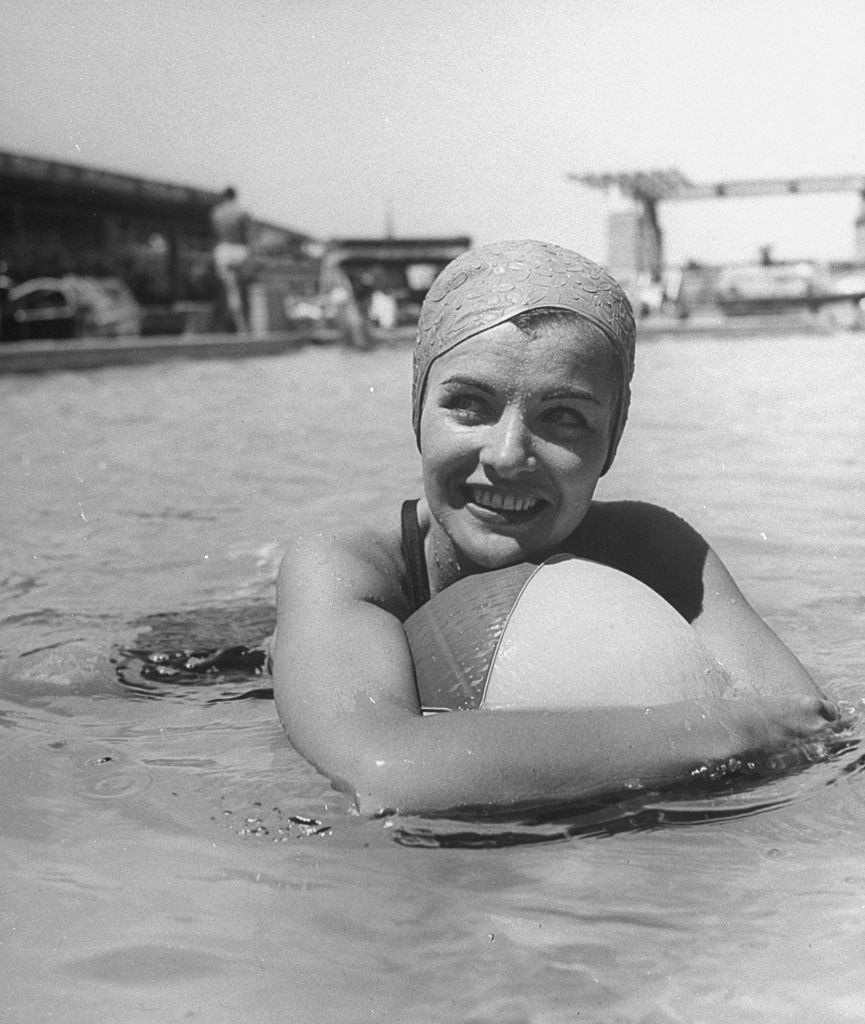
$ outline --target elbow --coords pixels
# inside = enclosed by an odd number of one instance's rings
[[[297,752],[302,756],[318,771],[327,778],[334,789],[348,797],[361,815],[374,817],[396,812],[401,809],[397,788],[397,773],[384,761],[366,756],[355,758],[340,764],[328,763],[328,757],[319,758],[301,743],[286,729],[288,737]]]
[[[344,770],[330,775],[332,784],[353,799],[356,809],[361,815],[373,817],[401,813],[419,813],[439,811],[458,802],[445,779],[446,774],[428,770],[428,766],[400,753],[379,750],[374,753],[364,752],[344,766]]]
[[[360,815],[374,817],[398,812],[404,810],[405,794],[401,792],[399,774],[391,763],[381,758],[364,757],[351,766],[350,770],[343,775],[331,779],[333,785],[351,797]]]

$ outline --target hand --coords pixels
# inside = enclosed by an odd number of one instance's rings
[[[852,706],[802,694],[781,695],[731,701],[731,707],[746,719],[744,733],[752,735],[756,748],[773,750],[797,741],[807,741],[846,731],[852,727],[858,716]]]
[[[695,776],[713,778],[740,771],[787,770],[801,764],[825,759],[849,740],[841,734],[850,732],[859,717],[854,707],[846,703],[836,703],[816,697],[794,695],[727,701],[723,713],[724,724],[736,749],[731,755],[717,759],[707,758],[707,763],[694,772]]]

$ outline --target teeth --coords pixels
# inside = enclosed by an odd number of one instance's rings
[[[476,504],[496,510],[522,512],[533,508],[539,504],[539,499],[533,496],[504,493],[489,488],[473,487],[471,491],[472,499]]]

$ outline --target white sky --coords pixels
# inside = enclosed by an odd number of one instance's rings
[[[694,180],[808,174],[865,173],[865,0],[346,0],[4,0],[0,36],[0,148],[212,188],[234,183],[255,215],[320,236],[383,234],[389,203],[397,235],[470,234],[477,241],[531,236],[572,246],[599,260],[606,257],[604,198],[564,179],[567,172],[678,167]],[[844,195],[662,205],[669,259],[751,259],[761,244],[773,244],[776,256],[852,257],[857,197]]]

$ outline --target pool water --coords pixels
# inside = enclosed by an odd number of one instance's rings
[[[273,582],[283,546],[295,534],[391,509],[420,488],[409,414],[409,351],[398,347],[363,353],[319,348],[240,362],[182,362],[0,380],[4,430],[0,475],[3,548],[0,554],[0,832],[3,976],[0,1020],[145,1021],[491,1023],[865,1021],[865,783],[857,744],[807,769],[757,785],[661,794],[556,819],[484,822],[358,817],[284,739],[264,677],[235,669],[195,680],[142,677],[140,652],[256,642],[273,626]],[[674,508],[709,537],[753,603],[832,696],[858,702],[865,696],[865,402],[865,340],[861,334],[763,339],[673,338],[639,344],[632,415],[616,463],[599,487],[600,498],[639,497]]]

